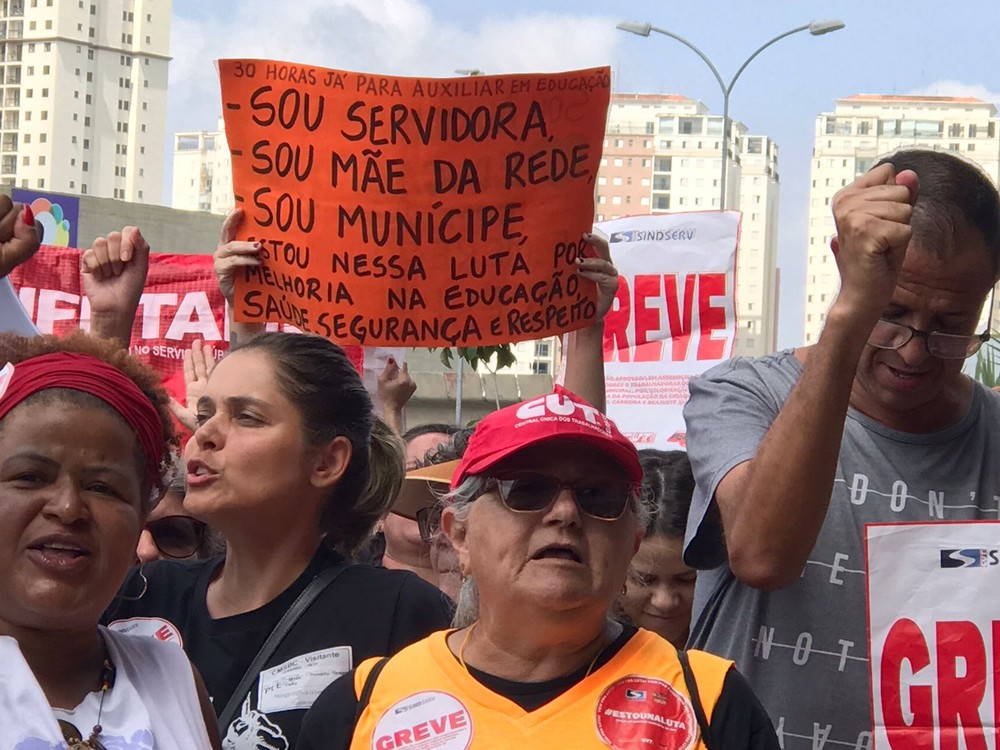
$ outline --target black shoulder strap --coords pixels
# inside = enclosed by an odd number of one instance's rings
[[[230,725],[239,711],[242,702],[251,690],[260,673],[291,628],[322,592],[349,566],[345,560],[340,563],[326,568],[315,576],[287,610],[273,629],[244,674],[219,717],[218,722],[221,733],[225,736]]]
[[[375,664],[365,680],[361,694],[358,698],[357,708],[355,718],[354,725],[357,725],[363,712],[368,705],[377,680],[380,673],[385,666],[390,657],[387,656],[382,658]]]
[[[693,708],[700,731],[702,742],[707,750],[711,750],[709,726],[700,697],[696,681],[685,650],[678,650],[677,655],[681,665],[687,689],[691,698]]]

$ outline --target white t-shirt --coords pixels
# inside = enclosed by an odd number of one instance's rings
[[[101,720],[102,731],[98,739],[104,746],[121,750],[199,750],[211,747],[197,695],[192,669],[184,652],[176,645],[159,642],[154,639],[120,635],[101,628],[115,671],[114,687],[105,696]],[[0,636],[0,750],[60,750],[66,747],[57,719],[69,720],[86,741],[97,720],[101,697],[100,692],[91,693],[73,710],[52,709],[22,656],[14,638]]]

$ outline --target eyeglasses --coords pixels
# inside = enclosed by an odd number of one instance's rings
[[[432,544],[440,529],[442,509],[439,505],[422,508],[416,512],[415,516],[422,542],[426,544]]]
[[[629,505],[637,496],[636,488],[630,482],[611,479],[584,480],[578,483],[567,483],[558,478],[540,473],[526,473],[508,478],[489,478],[505,505],[511,510],[517,512],[536,512],[545,510],[553,504],[561,489],[569,489],[582,512],[599,520],[614,521],[622,516]]]
[[[936,331],[926,331],[880,319],[876,324],[869,337],[868,344],[876,348],[888,350],[897,350],[903,347],[914,337],[922,338],[929,354],[940,359],[965,359],[978,351],[984,343],[990,339],[989,331],[973,335],[962,335],[948,334]]]
[[[922,338],[929,354],[940,359],[964,359],[975,353],[991,338],[990,327],[992,321],[996,289],[995,285],[990,292],[986,330],[981,333],[972,335],[962,335],[948,334],[936,331],[923,331],[907,325],[899,324],[882,319],[877,322],[868,340],[868,344],[876,348],[888,350],[898,350],[909,342],[914,336]]]
[[[155,545],[161,554],[168,558],[181,559],[191,557],[197,552],[203,541],[207,524],[188,516],[174,515],[164,517],[147,523],[145,527],[149,532]]]

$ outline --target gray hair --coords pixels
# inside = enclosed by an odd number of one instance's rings
[[[472,475],[467,477],[453,490],[443,496],[442,501],[445,507],[450,507],[456,519],[462,522],[467,521],[473,502],[484,492],[487,485],[487,478],[481,475]],[[473,577],[469,575],[463,578],[456,602],[456,607],[452,622],[453,627],[458,628],[468,627],[479,619],[480,600],[478,588]],[[636,491],[632,507],[638,529],[644,529],[655,508],[655,499],[648,493]]]

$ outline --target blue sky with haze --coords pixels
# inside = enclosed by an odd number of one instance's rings
[[[713,112],[721,113],[722,99],[717,83],[704,63],[679,43],[662,36],[646,39],[614,30],[619,20],[648,21],[686,37],[707,53],[727,80],[756,47],[781,32],[814,20],[839,18],[848,25],[843,30],[817,39],[803,33],[784,40],[762,54],[744,73],[731,96],[732,115],[756,133],[773,137],[780,147],[781,190],[779,256],[782,278],[779,346],[801,344],[810,155],[816,114],[833,109],[834,99],[858,93],[972,95],[997,103],[1000,93],[1000,3],[981,0],[953,3],[912,0],[906,3],[863,0],[820,2],[785,0],[666,2],[662,0],[574,0],[509,0],[492,4],[475,0],[299,0],[287,3],[259,0],[175,0],[167,132],[214,128],[220,113],[214,59],[227,56],[268,57],[332,67],[400,75],[450,76],[457,68],[479,68],[488,73],[550,71],[611,64],[616,92],[678,93],[704,101]]]

